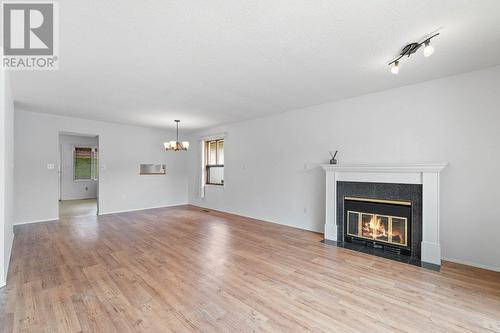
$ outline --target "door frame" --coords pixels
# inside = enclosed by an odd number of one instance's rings
[[[89,137],[96,138],[96,145],[98,156],[98,176],[96,182],[96,195],[97,211],[96,215],[99,215],[100,211],[100,185],[101,169],[102,171],[101,164],[100,139],[100,134],[92,134],[75,132],[65,131],[59,131],[58,134],[59,159],[58,168],[58,175],[59,195],[58,202],[62,201],[63,184],[63,180],[64,166],[63,167],[64,156],[63,149],[60,137],[61,135],[65,135],[81,137]],[[60,218],[59,213],[59,208],[58,211],[58,218]]]

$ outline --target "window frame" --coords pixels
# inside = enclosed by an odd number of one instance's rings
[[[72,145],[72,162],[73,182],[81,182],[98,181],[99,177],[99,166],[98,162],[99,158],[98,157],[99,152],[97,146],[76,145]],[[91,149],[91,160],[90,164],[91,170],[91,177],[84,179],[80,178],[76,178],[76,149],[80,149]]]
[[[225,139],[223,138],[219,138],[221,139],[216,139],[206,140],[204,143],[205,165],[205,185],[222,186],[224,186],[224,180],[223,178],[222,183],[214,183],[210,182],[210,169],[213,168],[224,168],[224,163],[220,164],[219,161],[219,142],[223,142],[224,144]],[[209,159],[209,146],[211,142],[215,142],[215,155],[216,163],[214,164],[210,164],[208,163]]]

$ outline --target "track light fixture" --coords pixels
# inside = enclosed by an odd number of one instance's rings
[[[391,74],[399,74],[399,65],[400,59],[405,56],[409,57],[413,54],[424,44],[424,57],[430,57],[434,52],[434,48],[430,43],[431,39],[439,35],[439,32],[425,39],[424,41],[411,43],[405,46],[397,57],[387,64],[391,67]]]

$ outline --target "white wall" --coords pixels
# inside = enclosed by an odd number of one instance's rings
[[[12,227],[13,221],[13,180],[14,176],[13,161],[14,154],[13,133],[14,124],[13,115],[13,101],[8,76],[6,72],[0,70],[0,287],[5,285],[13,239],[14,236]]]
[[[61,153],[60,168],[61,166],[61,200],[73,200],[80,199],[97,198],[98,184],[98,180],[74,180],[74,154],[73,150],[75,146],[86,147],[98,147],[98,141],[97,137],[93,137],[61,134],[59,137],[59,141]]]
[[[15,224],[58,219],[58,197],[59,191],[57,167],[51,170],[47,169],[47,164],[57,165],[59,158],[58,136],[60,132],[93,134],[99,136],[100,162],[101,166],[99,188],[100,213],[104,213],[182,204],[187,203],[187,187],[186,154],[180,153],[164,152],[163,142],[175,136],[174,131],[168,131],[66,117],[15,110],[15,189],[14,213]],[[167,164],[167,176],[139,176],[139,163]]]
[[[199,199],[200,145],[194,145],[190,153],[190,203],[202,206],[315,231],[322,232],[325,212],[324,198],[325,194],[324,175],[318,164],[328,162],[328,151],[339,149],[339,163],[386,162],[450,162],[442,174],[441,211],[441,241],[443,257],[470,264],[500,270],[500,249],[498,238],[500,232],[498,194],[500,187],[500,67],[492,68],[313,107],[293,111],[259,119],[231,124],[198,132],[192,139],[214,133],[227,132],[225,143],[225,187],[207,187],[205,199]]]

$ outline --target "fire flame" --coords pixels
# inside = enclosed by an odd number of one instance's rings
[[[382,223],[381,219],[378,219],[374,217],[376,216],[372,216],[371,220],[367,223],[363,223],[362,229],[363,235],[370,237],[380,238],[382,237],[386,238],[388,236],[388,232],[385,227],[384,223]]]
[[[386,242],[406,245],[406,224],[403,218],[372,214],[359,213],[358,220],[353,223],[360,223],[360,228],[356,233],[358,237],[359,237]]]

